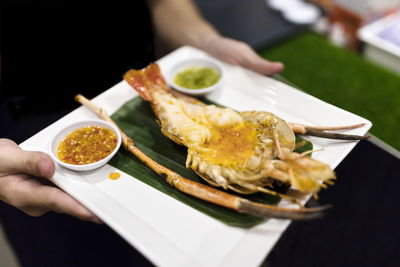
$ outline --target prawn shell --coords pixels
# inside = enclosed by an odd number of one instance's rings
[[[274,125],[279,134],[279,140],[281,146],[287,148],[291,151],[295,150],[296,140],[295,135],[287,122],[279,117],[269,112],[263,111],[244,111],[239,114],[247,121],[256,124],[260,125],[263,129],[267,129]]]

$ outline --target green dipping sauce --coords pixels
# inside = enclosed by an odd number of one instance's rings
[[[190,89],[200,89],[208,87],[213,85],[218,82],[220,78],[220,74],[218,72],[211,68],[196,66],[190,67],[179,72],[174,78],[174,82],[178,85],[185,88]]]

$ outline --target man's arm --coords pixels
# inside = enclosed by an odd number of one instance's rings
[[[148,0],[149,5],[152,13],[153,22],[157,36],[170,51],[182,45],[190,45],[205,51],[218,58],[227,62],[248,68],[263,74],[274,74],[283,70],[283,64],[279,62],[271,62],[262,58],[248,45],[242,42],[221,36],[215,28],[203,18],[194,3],[190,0]]]
[[[215,38],[219,37],[219,33],[215,30],[213,26],[203,19],[195,4],[189,0],[149,0],[149,5],[152,12],[154,28],[157,34],[162,40],[169,50],[175,49],[183,45],[189,45],[200,48],[206,45],[206,43]]]

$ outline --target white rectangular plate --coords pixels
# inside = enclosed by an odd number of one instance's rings
[[[261,263],[291,221],[271,219],[250,229],[235,228],[224,224],[166,195],[130,176],[110,166],[108,165],[94,171],[85,173],[70,171],[58,166],[52,181],[87,207],[156,265],[165,266],[256,266]],[[300,91],[280,82],[239,67],[221,63],[225,70],[225,82],[223,87],[208,96],[210,100],[240,111],[245,110],[264,110],[269,111],[287,120],[312,125],[346,125],[360,123],[367,123],[363,128],[347,131],[353,134],[364,135],[371,126],[370,122],[358,116],[321,101]],[[25,149],[46,151],[51,133],[68,123],[86,118],[95,118],[96,116],[84,107],[80,107],[24,142],[20,145]],[[310,138],[316,149],[325,148],[322,152],[314,153],[314,157],[335,168],[354,147],[356,142],[333,141],[315,138]],[[120,106],[137,95],[129,85],[123,81],[94,99],[94,103],[102,107],[110,114],[117,110]],[[182,47],[158,61],[164,74],[178,60],[193,57],[208,57],[202,51],[189,47]],[[116,181],[107,178],[110,173],[116,171],[122,173],[122,177]]]

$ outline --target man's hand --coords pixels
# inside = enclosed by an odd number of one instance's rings
[[[201,49],[202,49],[215,57],[232,64],[241,66],[262,74],[269,75],[275,74],[281,72],[285,66],[280,62],[273,62],[266,60],[258,55],[250,46],[243,42],[238,41],[233,39],[227,38],[220,36],[214,36],[210,39],[205,41],[201,44]]]
[[[43,177],[48,179],[53,176],[55,169],[54,163],[48,155],[41,152],[25,151],[12,141],[7,139],[0,139],[0,200],[1,200],[19,209],[29,215],[34,216],[40,216],[50,211],[68,214],[83,220],[101,223],[101,221],[92,213],[67,194],[58,188],[52,185],[48,180],[44,180]]]

